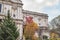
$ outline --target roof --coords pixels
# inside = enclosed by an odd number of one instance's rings
[[[23,13],[28,14],[36,15],[40,16],[44,16],[48,17],[48,14],[36,12],[25,10],[23,10]]]

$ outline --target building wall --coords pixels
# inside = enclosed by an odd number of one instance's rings
[[[7,11],[10,10],[11,17],[13,17],[15,19],[23,19],[22,9],[22,5],[17,3],[12,2],[14,3],[5,1],[0,1],[0,4],[2,4],[2,10],[1,14],[7,15]],[[20,5],[20,6],[19,7],[19,5]],[[14,17],[14,15],[15,15],[15,16]]]

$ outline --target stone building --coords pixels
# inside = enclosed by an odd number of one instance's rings
[[[34,22],[38,24],[39,27],[38,34],[43,40],[45,35],[48,39],[49,38],[49,34],[48,23],[48,15],[43,13],[34,12],[25,10],[23,10],[23,17],[25,22],[25,17],[28,16],[29,16],[33,17]]]
[[[23,22],[24,22],[26,16],[32,16],[33,17],[33,19],[38,25],[40,29],[43,30],[45,32],[45,29],[47,29],[48,28],[48,15],[43,13],[38,13],[38,12],[32,12],[33,11],[23,10],[23,8],[22,8],[23,4],[21,0],[0,0],[0,22],[2,19],[4,19],[4,16],[7,16],[7,11],[10,10],[10,14],[13,19],[15,21],[16,25],[18,28],[20,30],[19,33],[20,33],[19,40],[21,40],[22,39],[22,35],[23,35]],[[39,33],[39,36],[41,33]],[[42,32],[42,33],[44,33]],[[40,32],[40,31],[39,31]]]

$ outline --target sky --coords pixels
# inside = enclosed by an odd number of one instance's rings
[[[22,1],[24,5],[23,4],[23,9],[33,11],[43,13],[48,14],[49,18],[48,19],[50,22],[51,20],[59,15],[60,15],[60,0],[22,0]]]

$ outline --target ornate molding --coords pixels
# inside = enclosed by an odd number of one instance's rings
[[[34,12],[25,10],[23,10],[23,14],[25,14],[36,15],[46,19],[48,19],[48,15],[43,13]]]
[[[38,15],[43,15],[48,17],[48,15],[47,14],[35,12],[31,11],[23,10],[23,13],[29,14]]]
[[[0,3],[10,5],[17,5],[18,7],[22,7],[23,5],[23,3],[14,2],[10,1],[8,1],[4,0],[6,1],[2,0],[4,1],[0,0]]]

